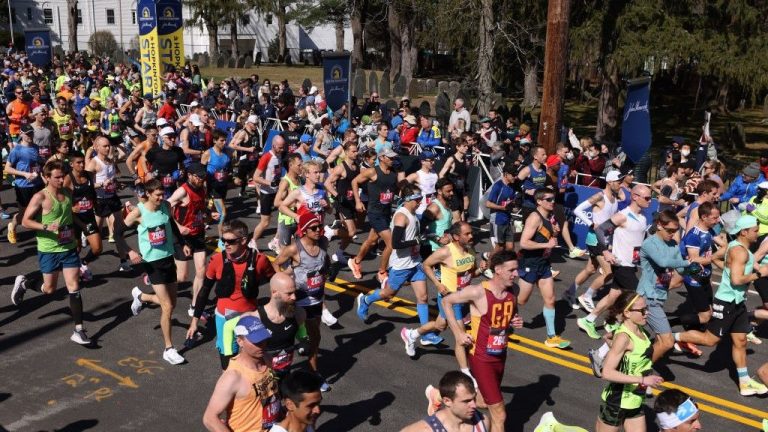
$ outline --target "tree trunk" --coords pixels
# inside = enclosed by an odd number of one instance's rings
[[[525,63],[524,70],[524,89],[523,108],[531,108],[535,107],[539,104],[538,93],[538,63],[534,58]]]
[[[401,71],[401,32],[399,15],[395,9],[394,5],[390,4],[388,8],[388,24],[390,48],[390,76],[392,77]]]
[[[478,99],[477,112],[479,116],[485,116],[492,107],[493,81],[492,74],[494,43],[494,36],[493,31],[494,25],[493,0],[481,0],[482,7],[479,24],[478,73]]]
[[[722,79],[719,85],[717,95],[717,109],[722,113],[729,113],[728,101],[729,83],[727,79]]]
[[[413,73],[415,66],[412,52],[415,48],[415,31],[413,21],[409,19],[406,22],[402,23],[401,30],[401,56],[400,75],[406,78],[406,82],[409,82],[413,77]]]
[[[353,0],[351,5],[350,22],[353,40],[352,61],[353,69],[362,68],[365,62],[365,46],[363,38],[364,34],[364,13],[362,12],[366,6],[364,0]]]
[[[618,68],[610,59],[601,73],[601,78],[602,84],[598,104],[598,113],[595,137],[599,140],[611,141],[616,142],[618,138],[618,128],[619,110],[618,106],[619,84],[619,79]]]
[[[284,62],[287,56],[287,46],[286,23],[286,14],[285,7],[279,2],[278,9],[276,14],[278,25],[278,45],[279,53],[278,62]]]
[[[237,24],[238,18],[234,16],[230,23],[230,31],[231,49],[231,53],[232,57],[236,59],[239,58],[238,37],[238,33]]]
[[[336,51],[340,52],[344,52],[344,21],[340,20],[335,22],[336,47]]]
[[[78,52],[77,26],[77,0],[67,0],[68,20],[68,43],[70,52]]]
[[[218,32],[219,28],[217,24],[211,23],[206,22],[206,28],[208,35],[209,55],[213,58],[217,58],[220,53],[220,49],[218,37]]]
[[[570,0],[549,0],[547,19],[547,31],[545,53],[545,63],[542,102],[542,109],[539,120],[539,128],[538,141],[549,154],[553,154],[560,139],[562,124],[562,115],[564,99],[564,93],[569,25]]]

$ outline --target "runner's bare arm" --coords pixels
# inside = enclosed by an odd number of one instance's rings
[[[328,177],[324,183],[324,185],[328,193],[334,198],[338,198],[338,193],[335,187],[337,180],[343,177],[344,166],[339,165],[331,169]]]
[[[352,180],[351,184],[355,201],[357,207],[363,206],[362,201],[360,197],[360,185],[361,185],[369,181],[373,180],[376,175],[375,168],[368,168],[361,172]]]
[[[453,305],[456,304],[470,303],[475,304],[484,299],[484,288],[480,285],[470,285],[461,290],[444,297],[442,301],[443,309],[448,323],[455,337],[456,343],[469,346],[473,343],[471,336],[465,333],[465,329],[460,326],[453,311]]]
[[[44,231],[45,229],[42,223],[35,220],[37,214],[41,212],[43,203],[45,197],[42,192],[38,192],[33,196],[28,205],[22,218],[22,226],[28,229],[38,231]]]
[[[231,370],[226,370],[221,376],[217,382],[203,416],[203,423],[209,432],[228,432],[232,430],[222,422],[220,418],[221,416],[233,402],[237,395],[238,386],[240,379],[239,373]]]
[[[430,254],[423,263],[423,268],[424,272],[427,276],[437,288],[440,293],[444,295],[448,292],[447,288],[437,277],[433,268],[438,265],[445,263],[450,256],[450,250],[446,247],[442,247]]]
[[[281,200],[280,204],[278,208],[279,212],[294,219],[298,222],[299,215],[291,209],[298,201],[301,193],[299,189],[289,192],[285,199]]]
[[[298,255],[298,247],[293,243],[281,249],[280,253],[272,263],[273,268],[275,272],[279,272],[284,271],[283,266],[286,263],[290,260],[293,261],[294,259],[294,255]],[[287,270],[291,268],[290,265],[284,272],[288,272]]]

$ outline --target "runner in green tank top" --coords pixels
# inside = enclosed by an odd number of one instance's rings
[[[627,432],[646,432],[646,427],[643,406],[647,387],[656,387],[664,381],[660,376],[653,375],[651,358],[653,348],[648,334],[644,328],[648,311],[645,299],[637,293],[630,291],[623,291],[609,310],[609,317],[606,321],[612,323],[617,320],[623,322],[614,334],[611,348],[606,357],[601,377],[609,383],[602,393],[602,402],[595,430],[599,432],[618,432],[622,427]]]
[[[125,243],[122,230],[116,231],[115,240],[123,243],[133,264],[143,266],[155,294],[145,294],[137,287],[133,287],[131,308],[133,315],[137,315],[142,309],[144,301],[159,305],[161,309],[160,323],[165,345],[163,359],[174,365],[186,362],[173,346],[171,335],[171,318],[176,304],[177,276],[174,255],[174,242],[178,240],[185,256],[191,256],[191,249],[179,232],[177,224],[173,222],[169,204],[164,201],[164,188],[160,180],[152,179],[145,183],[147,201],[139,204],[125,218],[126,228],[138,224],[137,231],[139,253],[129,248]]]
[[[432,235],[429,240],[430,252],[434,252],[444,245],[451,242],[451,237],[445,234],[453,223],[452,214],[448,204],[454,194],[454,187],[452,182],[446,178],[440,178],[435,185],[436,195],[436,199],[427,207],[422,215],[421,226],[426,226],[427,232]],[[434,240],[439,238],[439,242]]]
[[[16,277],[11,296],[13,304],[18,305],[22,302],[25,292],[29,289],[49,295],[55,293],[59,272],[63,274],[68,292],[71,312],[76,327],[70,338],[73,342],[83,345],[91,344],[83,326],[83,307],[79,284],[80,270],[80,261],[75,242],[72,208],[72,200],[69,190],[63,187],[66,170],[63,161],[53,160],[44,165],[43,174],[47,184],[45,188],[33,196],[22,218],[22,226],[36,232],[39,265],[42,278],[37,272],[29,276],[21,275]]]
[[[301,186],[300,175],[302,168],[302,159],[300,154],[289,154],[286,158],[286,175],[281,179],[275,199],[275,208],[279,208],[280,205],[290,192],[297,189]],[[279,211],[278,220],[277,236],[269,243],[268,247],[279,255],[281,249],[291,243],[297,227],[297,221],[293,218]]]
[[[755,259],[749,248],[757,241],[759,231],[757,219],[750,215],[742,215],[728,234],[737,238],[728,244],[722,278],[714,298],[712,308],[712,317],[708,323],[706,331],[691,330],[673,335],[677,342],[687,342],[710,347],[717,345],[722,338],[730,334],[732,341],[732,356],[736,369],[739,382],[739,391],[742,396],[762,395],[768,393],[768,386],[751,378],[748,371],[746,351],[747,335],[751,330],[750,320],[754,318],[754,312],[748,312],[746,305],[746,292],[750,284],[764,275],[768,275],[768,265],[755,265]]]

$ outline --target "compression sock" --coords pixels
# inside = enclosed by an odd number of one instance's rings
[[[607,354],[609,352],[610,348],[607,343],[605,343],[598,349],[598,353],[600,357],[604,358]]]
[[[82,319],[83,311],[83,304],[81,295],[79,291],[74,292],[69,292],[69,300],[72,316],[74,323],[78,326],[82,326],[83,318]]]
[[[27,290],[30,290],[42,293],[43,280],[40,274],[36,273],[32,275],[27,277],[23,287]]]
[[[417,304],[416,307],[417,312],[419,319],[421,325],[426,325],[429,321],[429,311],[428,304]]]
[[[736,368],[739,381],[740,385],[741,384],[748,382],[750,379],[748,372],[748,368],[746,367],[742,367],[744,368]]]
[[[86,265],[94,261],[95,261],[96,257],[97,257],[90,248],[89,248],[84,258],[82,258],[81,262]]]
[[[379,300],[381,300],[381,290],[377,288],[374,292],[363,298],[363,301],[368,305],[370,305]]]
[[[543,307],[542,311],[546,325],[547,333],[548,337],[552,337],[556,335],[555,330],[555,309],[551,308]]]

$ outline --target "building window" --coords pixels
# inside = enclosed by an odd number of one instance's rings
[[[81,9],[77,9],[76,17],[76,21],[78,25],[82,25],[83,24],[82,11]]]
[[[247,14],[241,17],[241,25],[245,26],[249,24],[250,20],[250,16]]]
[[[131,20],[132,24],[136,24],[136,10],[131,10]]]
[[[33,18],[32,17],[32,8],[28,8],[27,7],[26,12],[27,21],[31,22]]]
[[[54,21],[53,20],[53,16],[52,9],[48,8],[44,8],[46,9],[43,9],[44,23],[48,25],[52,25]]]
[[[115,23],[115,13],[114,9],[106,9],[106,18],[107,24],[111,24],[114,25]]]

